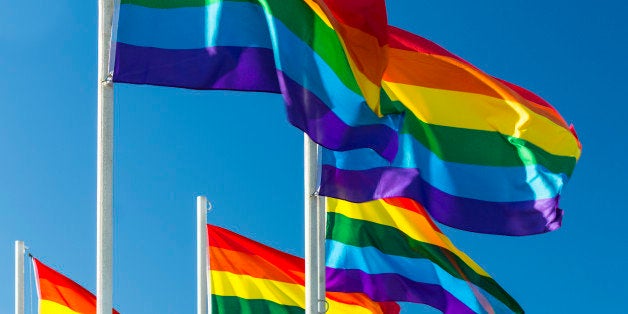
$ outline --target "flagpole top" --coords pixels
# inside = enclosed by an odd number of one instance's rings
[[[200,210],[200,207],[203,206],[205,207],[205,211],[208,212],[212,210],[213,208],[213,206],[211,202],[207,200],[207,197],[205,196],[197,196],[197,203]],[[202,205],[201,204],[205,203]]]

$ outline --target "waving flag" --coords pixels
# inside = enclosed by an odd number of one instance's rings
[[[557,207],[561,191],[571,175],[581,151],[580,144],[571,126],[567,125],[554,108],[537,96],[513,84],[491,77],[430,41],[391,26],[389,33],[390,46],[388,67],[384,75],[385,100],[381,102],[383,112],[404,112],[404,120],[399,133],[399,151],[392,163],[365,149],[340,152],[324,149],[321,194],[354,202],[362,202],[389,197],[405,197],[414,199],[423,205],[435,219],[449,226],[477,232],[510,235],[523,235],[547,232],[560,227],[563,211]]]
[[[304,261],[300,258],[277,250],[217,226],[208,225],[209,265],[209,275],[211,282],[211,290],[212,314],[225,313],[304,313],[305,301]],[[361,293],[345,293],[327,292],[327,299],[329,306],[329,313],[399,313],[399,307],[393,302],[376,303]]]
[[[524,313],[519,304],[478,265],[465,254],[456,248],[432,221],[420,205],[410,199],[393,198],[358,204],[328,198],[326,254],[326,274],[328,291],[364,293],[375,301],[392,301],[418,303],[429,305],[445,313]]]
[[[491,76],[428,40],[388,25],[383,0],[195,0],[176,1],[155,0],[123,0],[120,6],[115,48],[114,81],[200,89],[220,89],[282,93],[290,122],[327,149],[323,166],[321,194],[358,203],[388,197],[408,197],[420,202],[436,220],[453,227],[477,232],[511,235],[528,235],[554,230],[560,226],[563,215],[558,203],[562,190],[572,173],[582,149],[572,127],[544,100],[523,88]]]
[[[364,147],[373,149],[387,159],[392,159],[397,151],[396,133],[397,121],[394,116],[378,117],[366,103],[368,97],[373,107],[378,105],[382,73],[386,65],[386,21],[384,0],[341,1],[285,0],[197,0],[173,1],[123,0],[119,10],[119,18],[115,56],[114,82],[181,87],[196,89],[219,89],[281,93],[285,101],[288,117],[291,123],[305,132],[317,143],[334,150],[345,150]]]
[[[96,297],[84,288],[70,279],[44,264],[37,259],[33,257],[33,264],[37,280],[37,287],[39,299],[39,314],[89,314],[96,313]],[[113,310],[112,313],[118,314],[117,310]]]

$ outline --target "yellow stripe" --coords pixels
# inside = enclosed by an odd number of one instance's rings
[[[296,284],[291,284],[283,282],[257,278],[246,275],[239,275],[228,272],[211,270],[212,294],[223,296],[234,296],[246,299],[262,299],[272,301],[281,305],[305,307],[305,301],[304,299],[305,291],[303,286]]]
[[[78,312],[76,312],[67,307],[52,301],[46,300],[40,300],[39,303],[39,314],[82,314]]]
[[[395,228],[406,234],[417,241],[429,243],[447,249],[456,255],[477,273],[487,277],[491,276],[463,252],[456,248],[450,240],[443,234],[433,229],[426,217],[406,209],[391,205],[382,200],[378,200],[362,203],[353,203],[341,200],[331,198],[327,198],[327,211],[338,213],[353,219],[364,220]]]
[[[325,313],[336,314],[345,314],[349,313],[354,314],[362,314],[360,313],[368,314],[372,314],[371,311],[361,306],[348,304],[335,301],[329,298],[326,298],[327,303],[329,304],[329,310]]]
[[[384,82],[383,86],[391,99],[401,101],[416,117],[425,122],[432,124],[454,127],[490,131],[497,131],[502,134],[520,138],[530,142],[555,155],[580,157],[580,151],[577,141],[571,132],[556,124],[547,118],[534,112],[515,100],[505,100],[479,94],[431,88],[398,83]]]
[[[297,306],[301,308],[305,308],[305,290],[304,286],[296,284],[291,284],[283,282],[257,278],[246,275],[240,275],[227,272],[210,270],[211,282],[211,294],[223,296],[232,296],[247,299],[258,299],[271,301],[280,304],[288,306]],[[348,304],[340,302],[327,298],[329,309],[328,313],[337,314],[351,313],[360,314],[369,314],[372,312],[362,306]]]
[[[360,89],[368,107],[375,113],[380,117],[382,117],[380,101],[380,87],[369,80],[359,69],[351,57],[347,56],[348,61],[351,69],[354,75],[354,77]],[[346,52],[345,42],[341,40],[343,46]]]

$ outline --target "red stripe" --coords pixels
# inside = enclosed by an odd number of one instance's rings
[[[388,42],[388,33],[387,28],[388,26],[385,1],[381,0],[317,0],[318,4],[323,4],[327,6],[337,21],[348,26],[359,29],[366,33],[370,34],[376,38],[382,47]]]
[[[547,108],[551,113],[553,117],[557,118],[560,122],[559,124],[566,127],[567,125],[566,121],[562,118],[557,110],[545,100],[539,96],[524,88],[509,82],[503,80],[498,78],[495,78],[505,85],[507,86],[527,100],[528,100],[540,106]]]
[[[473,66],[463,59],[453,54],[437,44],[429,40],[407,31],[390,25],[388,29],[389,39],[389,47],[394,48],[441,56],[455,59],[468,65]]]
[[[386,47],[388,40],[388,27],[385,0],[314,0],[328,17],[334,28],[341,38],[346,52],[357,68],[352,70],[361,72],[373,85],[380,86],[380,82],[386,67],[387,61]],[[362,89],[370,87],[360,85]]]
[[[294,272],[304,272],[305,267],[303,259],[287,253],[278,250],[247,238],[223,228],[209,224],[207,225],[208,235],[208,245],[211,246],[230,250],[237,251],[251,255],[256,255],[287,271]]]

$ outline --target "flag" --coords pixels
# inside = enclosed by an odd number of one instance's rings
[[[519,304],[485,271],[464,253],[456,248],[439,229],[420,205],[412,200],[403,198],[391,198],[359,204],[328,198],[327,205],[326,266],[327,291],[363,293],[375,301],[394,301],[426,304],[445,313],[524,313]]]
[[[561,191],[573,172],[582,148],[573,130],[553,107],[536,95],[516,85],[491,76],[428,40],[388,25],[383,0],[189,0],[182,1],[150,0],[123,0],[119,8],[113,79],[117,82],[203,89],[219,89],[281,93],[284,99],[289,121],[327,149],[322,171],[321,194],[354,202],[361,202],[387,197],[408,197],[420,202],[436,220],[452,227],[477,232],[510,235],[530,235],[554,230],[560,226],[563,214],[558,205]]]
[[[217,226],[207,225],[208,235],[209,276],[211,283],[210,299],[212,303],[212,314],[227,313],[304,313],[305,299],[304,260],[300,258],[272,248]],[[399,313],[399,307],[393,302],[376,303],[360,293],[327,292],[327,300],[329,308],[328,313]]]
[[[195,89],[217,89],[279,93],[283,96],[290,122],[305,132],[316,142],[330,149],[343,150],[366,147],[374,150],[388,160],[393,159],[397,151],[396,131],[399,119],[396,115],[380,117],[370,108],[378,106],[381,87],[381,78],[386,67],[387,25],[384,0],[339,1],[288,0],[205,0],[168,1],[162,0],[122,0],[118,12],[117,35],[114,47],[115,62],[113,78],[115,82],[179,87]]]
[[[321,194],[354,202],[361,202],[390,197],[405,197],[414,199],[423,205],[437,221],[453,227],[477,232],[510,235],[524,235],[541,233],[557,229],[561,223],[563,214],[558,205],[561,191],[571,176],[581,152],[581,147],[572,126],[568,125],[553,107],[536,95],[518,86],[490,76],[430,41],[399,29],[390,26],[388,66],[384,74],[382,108],[383,112],[404,113],[404,120],[398,134],[399,150],[393,162],[386,160],[366,149],[343,151],[323,150]]]
[[[72,280],[44,264],[36,258],[32,258],[37,282],[37,288],[39,299],[39,314],[89,314],[96,313],[96,296]],[[117,310],[113,310],[112,313],[118,314]]]

